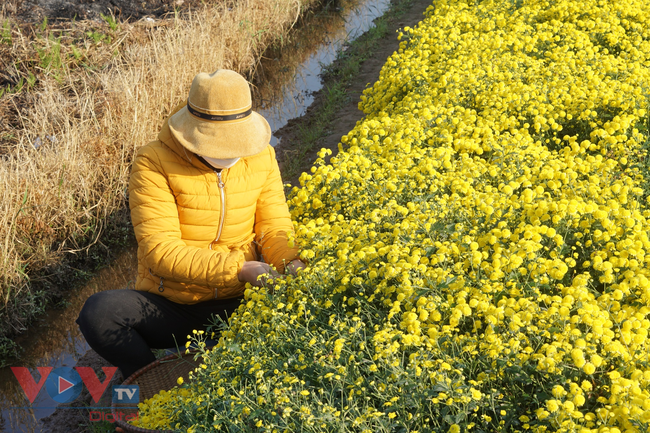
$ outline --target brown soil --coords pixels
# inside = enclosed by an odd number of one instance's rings
[[[361,93],[368,87],[368,83],[374,83],[379,78],[379,73],[387,58],[398,49],[399,44],[397,40],[395,31],[406,26],[413,26],[423,19],[423,13],[430,4],[432,0],[414,0],[412,6],[400,17],[389,22],[389,33],[378,44],[379,48],[370,59],[363,62],[359,74],[346,83],[348,98],[346,105],[333,116],[336,120],[314,148],[313,155],[308,156],[307,161],[314,161],[316,157],[316,152],[322,148],[330,148],[336,155],[340,138],[351,130],[363,116],[362,112],[358,110],[358,103]],[[323,100],[322,92],[318,92],[315,96],[315,101],[308,109],[304,116],[289,121],[287,125],[279,130],[275,135],[281,139],[281,143],[278,147],[278,153],[280,160],[282,155],[290,153],[291,149],[301,145],[298,132],[300,127],[304,125],[309,125],[317,114],[319,106]],[[58,410],[43,420],[43,432],[81,432],[88,428],[88,412],[80,410],[77,417],[69,416],[71,411]],[[102,365],[110,365],[97,356],[92,350],[79,361],[78,365],[89,365],[94,367],[96,371],[100,371]],[[78,401],[81,406],[90,402],[90,397],[82,395]],[[325,85],[334,78],[326,76],[324,80]],[[308,170],[310,166],[306,166],[303,170]]]
[[[6,15],[13,16],[20,21],[33,24],[42,23],[45,18],[50,22],[55,22],[75,20],[91,20],[98,21],[102,20],[102,15],[113,16],[121,21],[134,21],[146,17],[159,18],[171,12],[184,10],[190,7],[202,4],[202,0],[70,0],[8,0],[3,7]]]

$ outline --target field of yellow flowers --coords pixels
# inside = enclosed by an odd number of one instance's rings
[[[260,290],[247,289],[245,302],[226,327],[216,348],[204,351],[202,364],[190,382],[141,405],[140,426],[188,431],[395,432],[641,432],[650,430],[650,223],[648,169],[650,82],[650,4],[635,0],[515,0],[471,1],[439,0],[416,29],[404,28],[400,50],[387,60],[378,82],[366,91],[360,106],[367,115],[342,141],[340,153],[325,165],[325,151],[289,199],[307,270]]]

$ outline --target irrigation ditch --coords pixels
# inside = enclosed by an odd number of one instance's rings
[[[379,77],[379,72],[387,57],[399,47],[395,31],[405,26],[412,26],[422,19],[422,14],[431,1],[413,0],[376,1],[350,0],[334,2],[323,8],[311,10],[292,31],[286,43],[265,51],[251,79],[258,110],[268,119],[274,132],[273,140],[285,181],[297,186],[300,173],[309,169],[317,151],[324,147],[337,151],[340,137],[349,131],[363,114],[356,108],[362,91]],[[20,360],[14,359],[11,364],[34,368],[41,366],[92,366],[98,372],[107,364],[89,349],[73,322],[85,299],[97,291],[133,285],[135,272],[135,245],[127,211],[124,207],[108,217],[96,245],[86,251],[84,257],[67,263],[68,272],[60,273],[56,279],[49,279],[46,284],[57,286],[61,292],[55,308],[50,308],[24,333],[13,339],[22,352]],[[32,404],[27,404],[24,393],[8,368],[0,369],[0,431],[55,431],[115,431],[109,421],[89,422],[88,410],[56,409],[57,404],[43,391]],[[89,396],[81,400],[74,403],[79,408],[89,406]]]

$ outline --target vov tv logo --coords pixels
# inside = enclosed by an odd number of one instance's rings
[[[64,404],[74,401],[80,394],[84,385],[89,392],[94,402],[98,403],[116,372],[118,367],[101,367],[105,375],[103,383],[91,367],[77,366],[73,368],[61,367],[54,369],[50,367],[37,367],[40,379],[36,380],[28,368],[24,367],[10,367],[30,403],[34,402],[37,396],[44,386],[48,395],[57,403]],[[112,387],[112,399],[113,403],[139,404],[139,387],[135,385],[121,385]]]

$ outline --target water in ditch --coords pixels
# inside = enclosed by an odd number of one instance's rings
[[[344,48],[346,42],[357,38],[372,26],[372,21],[387,10],[391,0],[359,1],[340,1],[337,10],[330,10],[326,13],[317,12],[309,18],[311,22],[302,28],[286,48],[276,53],[268,53],[270,57],[264,56],[258,67],[258,77],[255,99],[258,105],[255,109],[267,118],[273,131],[279,130],[291,119],[302,116],[314,100],[313,94],[322,88],[319,76],[324,66],[331,64],[340,50]],[[273,146],[278,145],[278,140],[274,135],[270,141]]]
[[[310,13],[302,22],[287,45],[282,50],[269,53],[258,66],[255,96],[257,105],[255,109],[266,117],[275,133],[291,119],[303,115],[313,100],[313,93],[321,88],[319,75],[323,67],[331,63],[345,43],[358,37],[372,26],[372,21],[387,10],[390,0],[340,0],[336,7]],[[132,244],[110,266],[99,271],[85,286],[78,289],[68,299],[64,308],[51,311],[16,342],[24,349],[22,358],[16,366],[29,368],[37,383],[40,377],[36,367],[72,367],[89,348],[74,322],[86,298],[99,291],[133,286],[136,272],[136,247]],[[11,369],[7,367],[0,369],[0,432],[41,432],[40,419],[54,412],[58,403],[50,398],[44,386],[31,404],[27,398]],[[271,145],[276,145],[279,141],[273,136]]]

